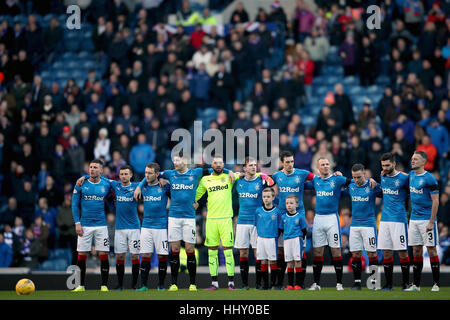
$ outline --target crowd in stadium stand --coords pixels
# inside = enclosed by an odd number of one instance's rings
[[[297,1],[295,13],[287,13],[277,0],[267,9],[260,8],[256,16],[250,16],[240,2],[232,14],[225,33],[217,26],[202,28],[218,23],[207,7],[200,12],[190,8],[189,1],[144,1],[131,10],[120,0],[97,0],[82,11],[83,25],[91,25],[96,66],[86,71],[83,85],[74,80],[46,85],[41,75],[44,66],[52,63],[67,50],[62,44],[67,28],[55,17],[44,28],[36,17],[66,13],[62,1],[38,1],[2,0],[0,4],[0,169],[0,267],[15,266],[38,267],[56,247],[76,249],[76,235],[70,206],[73,187],[77,177],[87,172],[87,162],[97,157],[105,161],[104,176],[117,180],[119,167],[127,162],[134,168],[136,180],[142,178],[146,163],[156,161],[164,168],[171,168],[171,133],[177,128],[189,129],[206,110],[218,109],[206,127],[222,129],[280,128],[280,150],[291,150],[295,155],[295,167],[314,171],[317,157],[328,157],[333,168],[350,177],[350,167],[356,163],[364,163],[370,175],[379,180],[381,154],[390,150],[397,156],[398,169],[409,173],[411,153],[416,149],[426,151],[429,159],[425,169],[433,173],[440,183],[440,205],[437,219],[441,237],[442,263],[450,264],[450,246],[448,230],[450,223],[449,137],[450,113],[449,103],[450,83],[450,6],[448,1],[391,0],[379,1]],[[371,86],[379,76],[388,76],[389,80],[379,101],[365,100],[359,112],[354,112],[353,103],[346,91],[351,87],[340,82],[318,102],[321,109],[312,125],[305,125],[299,112],[315,95],[313,88],[314,78],[320,75],[328,54],[332,47],[339,56],[345,77],[358,76],[360,86]],[[370,30],[365,26],[366,9],[371,4],[381,5],[380,29]],[[349,202],[343,199],[341,216],[344,236],[350,219]],[[312,223],[314,196],[305,196],[308,223]],[[205,206],[198,208],[199,242],[201,241]],[[268,29],[270,23],[278,24],[283,36],[281,43],[277,43],[275,32]],[[168,13],[176,14],[178,26],[166,26]],[[223,7],[230,1],[210,1],[215,8]],[[281,63],[276,63],[275,52],[283,48]],[[4,17],[27,15],[27,22]],[[249,28],[247,22],[258,22],[257,28]],[[108,222],[113,226],[114,216],[109,214]],[[285,39],[292,40],[293,45],[285,45]]]

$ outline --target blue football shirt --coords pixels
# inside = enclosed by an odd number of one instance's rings
[[[324,179],[319,176],[315,176],[312,182],[312,184],[316,192],[316,214],[326,215],[333,214],[338,214],[339,201],[341,193],[341,189],[346,183],[347,179],[343,176],[337,176],[331,175]]]
[[[143,228],[160,229],[167,229],[168,225],[167,204],[168,200],[168,196],[170,192],[170,188],[169,183],[161,187],[158,182],[154,184],[150,185],[146,182],[145,182],[142,188],[142,196],[144,204],[144,214],[142,226]]]
[[[381,186],[383,194],[383,203],[382,210],[381,221],[396,222],[407,223],[407,213],[405,205],[407,197],[407,193],[409,189],[408,175],[401,172],[398,172],[397,174],[391,177],[389,176],[381,176]]]
[[[368,180],[363,185],[359,186],[355,182],[351,182],[348,187],[348,191],[351,199],[352,209],[352,213],[351,226],[356,227],[376,227],[375,206],[375,201],[377,196],[381,198],[381,187],[378,183],[374,189],[372,189]]]
[[[426,171],[423,174],[417,175],[412,170],[409,175],[409,185],[411,205],[411,220],[429,220],[431,216],[431,212],[432,204],[431,194],[439,194],[438,184],[436,178],[430,173]]]
[[[282,211],[278,208],[274,206],[271,210],[267,211],[262,206],[256,209],[256,223],[257,233],[259,237],[270,238],[278,238],[278,231],[281,224],[281,219]]]
[[[256,177],[252,180],[247,180],[244,176],[244,178],[236,180],[234,187],[238,195],[239,203],[239,211],[237,223],[240,224],[246,224],[255,225],[256,213],[256,209],[263,205],[262,199],[263,181],[261,177]]]

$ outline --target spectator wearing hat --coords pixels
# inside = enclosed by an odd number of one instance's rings
[[[60,137],[58,137],[57,143],[61,144],[65,150],[66,149],[67,149],[69,145],[69,139],[71,135],[71,131],[69,126],[67,125],[63,127],[62,133]]]
[[[275,1],[271,4],[270,8],[271,12],[268,16],[268,21],[273,22],[278,22],[283,23],[283,24],[287,30],[287,20],[286,15],[279,1]]]
[[[102,128],[99,130],[98,137],[95,142],[94,153],[94,157],[97,159],[101,157],[104,157],[105,161],[108,162],[111,160],[110,151],[110,146],[111,142],[109,138],[108,137],[108,131],[106,128]]]

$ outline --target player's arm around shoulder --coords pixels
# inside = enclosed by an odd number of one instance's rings
[[[80,221],[80,207],[81,199],[82,189],[76,185],[73,192],[72,197],[72,212],[75,224],[76,231],[77,235],[82,236],[83,234],[83,230]]]

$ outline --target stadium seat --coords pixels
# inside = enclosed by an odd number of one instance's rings
[[[64,70],[59,70],[57,71],[56,71],[54,76],[56,77],[54,78],[61,79],[68,78],[69,76],[69,75],[68,71]]]
[[[66,39],[64,43],[65,49],[69,51],[75,52],[79,50],[80,46],[80,43],[78,39]]]
[[[361,87],[359,86],[350,86],[348,90],[349,94],[354,95],[360,94],[362,91]]]
[[[72,52],[66,52],[62,54],[61,59],[61,60],[65,62],[69,61],[73,61],[78,59],[78,55],[76,53]]]
[[[354,76],[349,76],[344,78],[343,83],[345,85],[351,85],[358,84],[358,81],[356,77]]]

